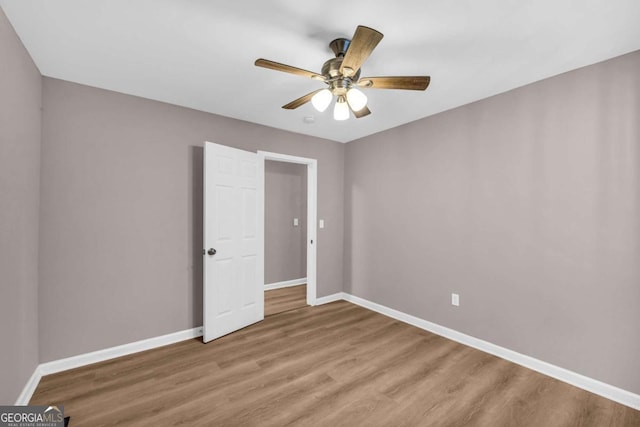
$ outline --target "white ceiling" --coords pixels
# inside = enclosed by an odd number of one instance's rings
[[[159,0],[0,0],[1,5],[43,75],[175,104],[295,132],[346,142],[586,65],[640,49],[640,0],[423,0],[391,1],[353,0],[310,2],[291,0],[263,1]],[[321,82],[253,66],[254,60],[260,57],[319,72],[323,62],[334,56],[327,44],[336,37],[351,37],[357,25],[367,25],[386,35],[363,67],[362,75],[431,75],[432,81],[426,92],[367,89],[371,116],[338,123],[332,119],[331,109],[319,114],[308,104],[290,112],[279,107],[325,84]],[[315,116],[315,124],[304,123],[304,116]]]

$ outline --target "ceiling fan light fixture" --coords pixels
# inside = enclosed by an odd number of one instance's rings
[[[426,90],[430,82],[430,76],[406,76],[360,77],[363,64],[371,54],[383,37],[382,33],[366,26],[358,25],[352,39],[339,38],[332,41],[329,45],[336,57],[325,61],[319,73],[261,58],[257,59],[254,64],[259,67],[292,74],[320,81],[328,85],[328,89],[315,90],[292,101],[281,107],[287,110],[293,110],[310,102],[317,111],[324,112],[332,102],[333,98],[337,98],[334,107],[334,120],[348,120],[352,113],[358,119],[369,116],[371,112],[367,105],[368,101],[366,95],[356,88],[395,89],[422,91]]]
[[[336,121],[343,121],[349,119],[349,107],[344,97],[345,96],[339,96],[336,102],[334,109],[333,116]]]
[[[346,96],[349,106],[356,112],[362,110],[367,104],[367,98],[365,94],[361,91],[355,88],[350,88],[347,92]]]
[[[323,89],[314,95],[311,99],[312,104],[315,109],[320,112],[324,112],[328,107],[333,97],[332,92],[328,89]]]

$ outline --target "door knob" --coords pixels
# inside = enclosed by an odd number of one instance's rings
[[[212,256],[216,254],[218,252],[213,248],[211,248],[207,251],[208,255]]]

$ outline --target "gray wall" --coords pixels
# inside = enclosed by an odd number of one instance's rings
[[[0,348],[0,404],[13,404],[37,365],[38,361],[38,230],[41,126],[41,90],[42,80],[40,74],[0,8]]]
[[[306,277],[306,231],[307,223],[306,219],[307,211],[306,207],[307,199],[307,165],[273,161],[266,161],[265,166],[265,284],[269,284]],[[293,225],[293,218],[299,218],[298,226]]]
[[[318,231],[318,296],[328,295],[342,290],[343,268],[343,179],[344,145],[148,100],[53,79],[44,78],[43,147],[42,155],[40,296],[42,303],[40,314],[40,355],[43,362],[195,327],[202,324],[202,167],[203,141],[207,140],[251,151],[258,149],[318,159],[319,215],[334,226]]]
[[[640,308],[640,51],[565,74],[347,144],[345,158],[345,291],[640,394]],[[460,308],[450,306],[450,293],[460,293]]]

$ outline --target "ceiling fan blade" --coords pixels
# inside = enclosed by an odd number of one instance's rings
[[[295,109],[309,102],[314,95],[324,89],[319,89],[303,96],[287,104],[282,107],[284,109]]]
[[[352,110],[353,113],[356,118],[361,118],[371,114],[371,112],[368,108],[367,105],[360,110],[358,111],[357,112]]]
[[[361,118],[371,114],[371,112],[366,105],[364,107],[357,111],[351,106],[351,104],[347,98],[347,103],[350,109],[356,118]]]
[[[383,34],[371,28],[363,26],[358,26],[350,43],[340,68],[340,72],[347,77],[353,76],[360,68],[383,37]]]
[[[272,61],[260,58],[256,60],[254,64],[257,66],[274,70],[289,73],[322,81],[325,81],[325,78],[321,75],[311,71],[306,70]]]
[[[400,77],[362,77],[357,83],[358,86],[367,88],[380,89],[393,89],[416,90],[425,90],[429,86],[430,80],[430,76],[404,76]]]

